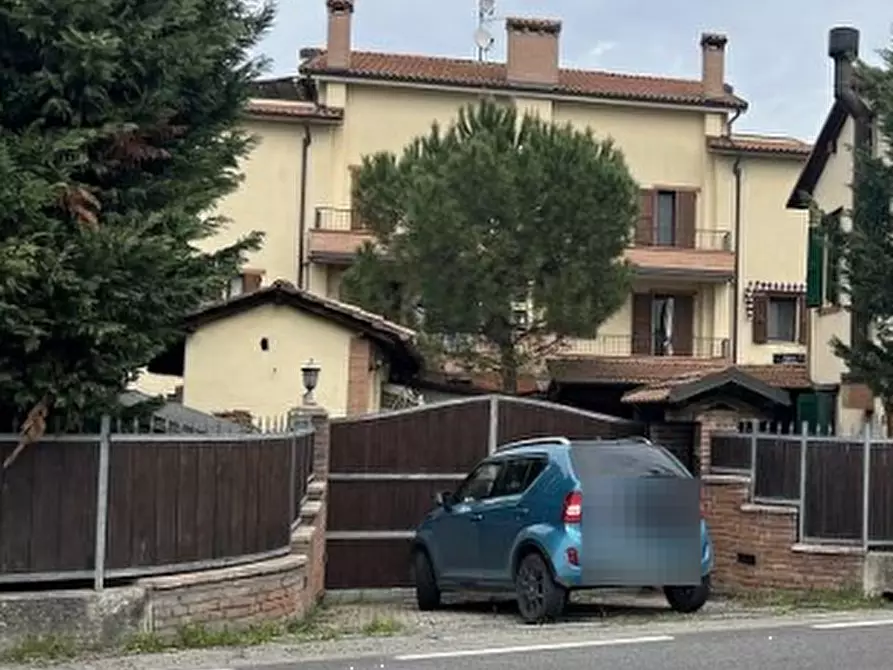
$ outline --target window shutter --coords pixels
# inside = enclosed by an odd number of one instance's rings
[[[840,267],[841,255],[838,246],[834,241],[824,236],[823,240],[827,250],[827,264],[824,291],[825,302],[834,305],[840,305]],[[840,219],[841,213],[839,209],[827,217],[825,224],[836,239],[841,223]]]
[[[823,298],[824,237],[823,231],[817,226],[810,226],[809,230],[807,256],[807,278],[806,303],[808,307],[821,307]]]
[[[654,238],[655,192],[651,190],[644,189],[640,191],[640,216],[636,227],[635,242],[636,246],[652,246]]]
[[[754,344],[765,344],[768,340],[768,295],[760,293],[753,296],[753,301],[752,338]]]
[[[357,201],[357,189],[358,191],[357,177],[361,166],[357,165],[349,165],[350,185],[351,209],[350,218],[350,230],[360,230],[366,228],[360,216],[356,205]]]
[[[631,354],[636,355],[650,355],[652,351],[652,325],[651,321],[652,311],[652,297],[648,294],[633,294],[632,323],[632,333]]]
[[[800,344],[807,344],[808,342],[809,323],[808,316],[808,308],[805,294],[799,294],[797,301],[797,310],[799,323],[798,328],[798,340]]]
[[[694,300],[692,295],[675,295],[674,299],[673,322],[673,353],[677,356],[691,356],[695,354],[694,349]]]
[[[676,195],[676,246],[687,248],[695,248],[696,244],[697,193],[694,191],[678,191]]]

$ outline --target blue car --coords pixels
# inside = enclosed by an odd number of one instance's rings
[[[599,552],[609,557],[607,565],[638,565],[665,549],[642,550],[637,541],[673,543],[673,536],[661,531],[674,522],[664,509],[674,506],[672,502],[650,509],[631,522],[627,513],[600,515],[588,506],[589,525],[584,524],[584,495],[590,503],[613,479],[598,479],[593,473],[630,481],[684,486],[698,484],[686,468],[667,450],[644,439],[571,441],[560,436],[510,443],[479,463],[455,491],[437,494],[436,505],[417,528],[412,545],[411,560],[419,609],[428,610],[439,608],[443,592],[474,591],[489,593],[514,593],[522,619],[528,623],[540,623],[561,617],[571,591],[612,586],[633,586],[629,581],[604,583],[599,573],[584,562],[584,528],[591,562]],[[672,584],[643,582],[638,587],[661,587],[672,609],[684,613],[697,612],[708,600],[714,560],[712,542],[702,513],[698,538],[699,509],[696,494],[689,498],[690,521],[678,527],[689,529],[684,552],[675,544],[677,561],[690,577]],[[608,540],[623,535],[605,529],[625,523],[651,523],[652,532],[636,535],[632,545]],[[660,572],[669,560],[653,559],[646,571],[635,573],[646,580]],[[632,494],[632,508],[642,507]]]

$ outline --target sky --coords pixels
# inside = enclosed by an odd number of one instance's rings
[[[496,0],[496,19],[488,29],[497,38],[490,59],[503,61],[505,41],[504,16],[517,16],[560,19],[563,23],[561,38],[562,66],[639,74],[699,78],[701,62],[699,36],[705,31],[727,34],[726,79],[751,107],[736,123],[735,132],[757,132],[793,136],[813,141],[831,104],[832,64],[827,55],[828,30],[837,25],[848,25],[861,30],[860,55],[869,62],[879,63],[878,50],[893,43],[893,3],[887,0],[617,0]],[[475,54],[473,36],[477,22],[477,0],[356,0],[352,41],[355,49],[472,58]],[[271,76],[295,72],[299,48],[324,45],[326,29],[325,0],[280,0],[276,24],[260,46],[260,52],[272,59]]]

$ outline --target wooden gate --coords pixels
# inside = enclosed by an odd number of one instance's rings
[[[558,435],[579,439],[620,437],[645,434],[642,425],[626,420],[541,401],[509,397],[483,396],[381,414],[332,421],[327,528],[326,588],[330,589],[399,587],[409,585],[409,550],[414,528],[430,509],[436,491],[454,490],[473,466],[501,444],[521,439]]]

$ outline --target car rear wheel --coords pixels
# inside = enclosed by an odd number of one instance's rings
[[[540,554],[535,551],[526,555],[521,561],[516,572],[515,581],[517,599],[520,614],[525,623],[534,624],[555,620],[563,613],[567,600],[567,593],[565,589],[556,583],[546,562]]]
[[[433,566],[427,553],[422,550],[416,550],[414,554],[413,563],[417,603],[419,610],[424,611],[435,610],[441,606],[441,593],[435,577]]]
[[[705,574],[700,585],[692,586],[670,586],[664,587],[664,593],[672,609],[677,612],[687,614],[696,612],[702,608],[709,598],[710,592],[710,576]]]

